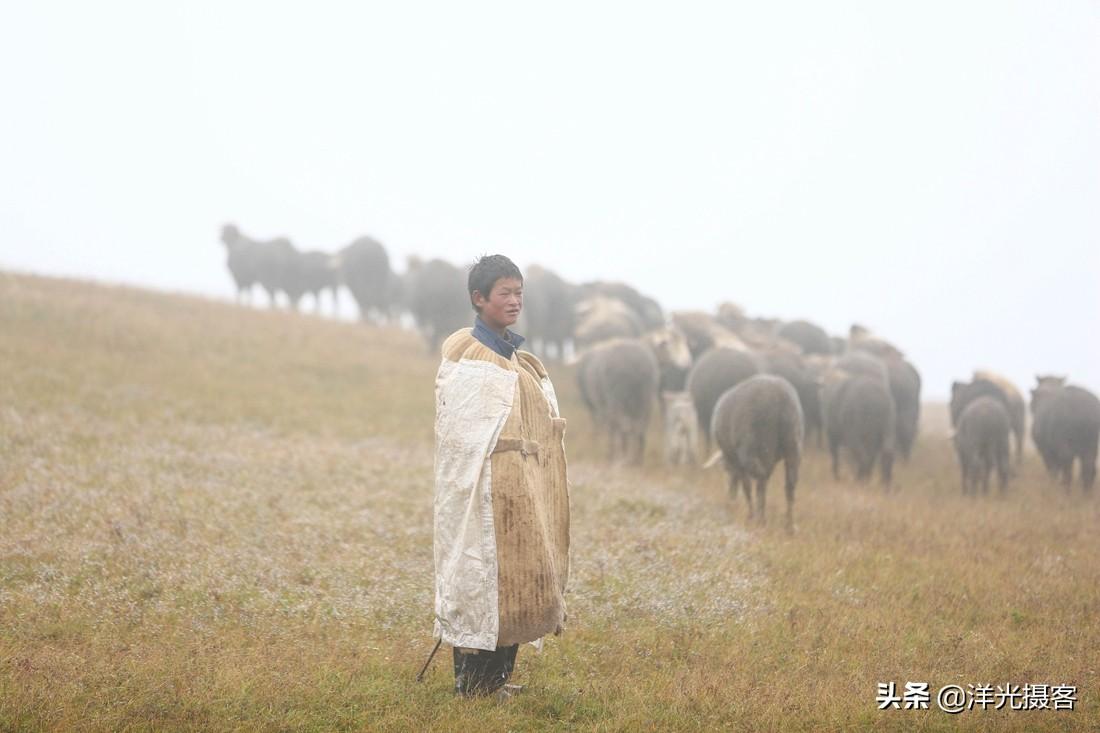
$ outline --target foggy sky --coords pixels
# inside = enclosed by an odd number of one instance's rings
[[[574,280],[617,278],[657,297],[666,308],[704,308],[732,299],[754,315],[811,318],[837,334],[858,321],[899,345],[923,372],[927,396],[941,397],[976,366],[994,367],[1028,388],[1035,372],[1069,373],[1071,380],[1100,390],[1100,4],[1068,2],[636,4],[313,3],[293,10],[266,3],[8,3],[0,12],[0,75],[5,111],[0,121],[0,267],[232,297],[217,230],[230,220],[254,237],[290,236],[300,249],[337,249],[363,233],[384,241],[400,270],[410,253],[467,263],[480,253],[505,252],[523,266],[537,261]]]

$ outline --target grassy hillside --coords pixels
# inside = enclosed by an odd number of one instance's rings
[[[567,417],[573,505],[573,554],[567,634],[521,650],[516,677],[527,689],[507,704],[453,699],[449,649],[442,649],[423,685],[412,681],[432,645],[431,427],[435,360],[412,334],[169,295],[62,280],[0,275],[0,730],[566,730],[839,730],[1093,730],[1100,727],[1100,518],[1095,500],[1064,494],[1030,461],[1006,498],[963,499],[950,446],[942,436],[925,435],[911,464],[898,467],[898,493],[830,480],[822,454],[807,455],[795,510],[798,531],[790,538],[781,529],[783,501],[778,478],[773,478],[768,528],[746,529],[743,499],[730,500],[720,471],[666,471],[652,439],[644,470],[605,468],[601,445],[579,403],[569,369],[551,369]],[[876,683],[890,681],[943,684],[1072,684],[1078,687],[1075,711],[1000,711],[876,710]]]

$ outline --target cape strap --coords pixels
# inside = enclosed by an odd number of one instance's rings
[[[510,451],[519,451],[523,456],[534,455],[538,455],[539,449],[539,442],[516,437],[499,437],[492,453],[498,453]]]

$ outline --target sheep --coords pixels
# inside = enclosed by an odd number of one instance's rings
[[[749,378],[724,393],[715,407],[710,432],[714,435],[728,474],[730,495],[735,497],[740,483],[747,501],[749,521],[755,520],[761,524],[765,523],[765,498],[767,483],[778,462],[782,459],[785,468],[786,530],[793,531],[793,513],[794,493],[797,485],[804,433],[803,414],[796,391],[785,379],[772,375],[757,375]],[[756,483],[755,509],[752,496],[752,481]]]

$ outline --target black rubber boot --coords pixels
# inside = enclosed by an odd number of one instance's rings
[[[455,693],[468,697],[492,694],[505,685],[512,674],[519,644],[503,647],[498,647],[495,651],[477,650],[467,653],[455,648],[453,650],[455,677]]]

